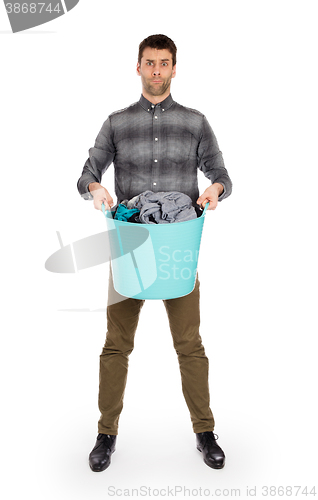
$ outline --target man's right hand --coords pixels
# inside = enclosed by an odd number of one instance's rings
[[[113,200],[111,196],[107,190],[102,186],[98,183],[93,182],[89,184],[88,188],[93,197],[93,200],[95,209],[102,210],[102,203],[104,203],[105,207],[106,210],[110,210],[110,209],[113,205]]]

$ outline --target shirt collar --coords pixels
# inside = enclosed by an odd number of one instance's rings
[[[174,102],[170,93],[169,96],[163,101],[155,105],[149,101],[142,95],[141,96],[139,102],[140,105],[147,111],[151,110],[153,108],[151,107],[159,106],[164,110],[168,109]]]

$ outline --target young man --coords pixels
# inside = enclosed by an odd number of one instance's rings
[[[175,190],[186,194],[192,199],[193,205],[203,207],[209,202],[208,210],[214,210],[219,202],[231,194],[232,186],[216,138],[204,115],[197,111],[180,105],[173,100],[170,91],[171,81],[176,75],[176,47],[173,41],[164,35],[151,35],[140,43],[136,73],[141,77],[142,93],[139,101],[124,109],[111,114],[103,125],[77,184],[79,193],[86,199],[93,199],[95,209],[100,209],[103,202],[108,209],[113,206],[113,200],[107,189],[100,184],[103,174],[113,161],[115,172],[115,192],[119,203],[148,190],[159,192]],[[170,328],[180,367],[183,394],[189,410],[198,450],[202,452],[205,464],[218,470],[225,465],[225,454],[217,444],[214,432],[214,417],[209,406],[208,361],[199,332],[200,315],[199,308],[199,281],[197,276],[194,290],[186,296],[164,301],[168,316]],[[118,433],[118,422],[122,407],[128,367],[128,358],[134,347],[134,337],[144,300],[125,298],[117,294],[117,300],[109,300],[115,293],[110,273],[107,315],[107,331],[106,340],[100,359],[99,407],[101,414],[98,424],[98,436],[95,446],[89,456],[89,465],[93,471],[103,471],[109,466]],[[198,168],[212,183],[199,197],[197,177]]]

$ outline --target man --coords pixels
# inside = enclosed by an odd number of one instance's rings
[[[195,207],[203,207],[209,202],[208,210],[214,210],[220,201],[231,194],[232,184],[224,165],[223,159],[213,132],[204,115],[199,112],[180,105],[173,100],[170,91],[171,81],[176,75],[176,47],[173,41],[164,35],[152,35],[140,43],[137,67],[137,74],[141,77],[142,93],[139,101],[124,109],[111,114],[104,123],[77,184],[79,192],[85,199],[93,199],[95,209],[100,209],[103,202],[108,210],[113,206],[113,200],[107,189],[100,184],[103,174],[113,161],[115,172],[115,192],[119,203],[125,199],[130,199],[146,190],[157,192],[178,191],[189,195]],[[214,432],[214,418],[209,405],[208,362],[199,332],[200,315],[199,308],[199,281],[197,275],[194,289],[190,294],[176,299],[164,300],[174,344],[178,357],[181,375],[183,393],[189,410],[198,450],[202,452],[205,463],[212,468],[221,469],[225,463],[225,454],[217,444]],[[128,367],[128,358],[134,347],[134,337],[144,300],[120,297],[112,303],[108,296],[106,341],[100,359],[99,407],[101,414],[98,424],[98,435],[96,443],[89,457],[89,465],[93,471],[103,471],[109,466],[118,433],[118,422],[122,407]],[[197,178],[198,167],[212,184],[199,196]],[[114,296],[112,277],[110,272],[109,295]]]

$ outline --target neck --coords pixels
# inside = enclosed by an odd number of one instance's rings
[[[153,95],[148,93],[145,89],[142,90],[142,94],[147,100],[153,104],[157,104],[160,103],[166,99],[170,94],[170,86],[165,93],[161,95],[157,96],[153,96]]]

